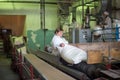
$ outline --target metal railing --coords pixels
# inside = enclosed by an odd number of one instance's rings
[[[109,28],[97,30],[93,30],[92,33],[92,41],[93,43],[95,38],[93,37],[98,36],[98,39],[102,39],[100,40],[104,42],[111,41],[120,41],[120,27],[116,28]],[[94,35],[95,32],[98,32],[99,34],[98,35]],[[101,33],[99,33],[99,32],[100,32]]]

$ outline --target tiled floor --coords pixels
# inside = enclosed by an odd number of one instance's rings
[[[6,55],[2,54],[0,54],[0,80],[20,80],[20,79],[17,73],[13,72],[10,67],[11,61],[11,59],[6,57]]]

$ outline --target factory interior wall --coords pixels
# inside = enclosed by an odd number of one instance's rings
[[[58,6],[56,5],[50,5],[48,4],[44,7],[46,7],[45,16],[45,22],[46,24],[45,25],[46,29],[52,30],[56,29],[57,26],[58,28]]]
[[[49,30],[44,33],[44,30],[40,29],[39,29],[35,31],[29,30],[28,32],[27,30],[28,43],[28,47],[33,50],[39,49],[44,50],[44,47],[48,45],[52,45],[50,43],[54,34],[54,31],[53,30]]]
[[[0,15],[25,15],[26,17],[25,21],[24,28],[23,36],[27,36],[28,44],[31,48],[39,48],[43,49],[46,44],[47,45],[50,45],[50,42],[52,37],[54,33],[54,31],[58,25],[59,20],[58,11],[58,5],[56,4],[46,4],[45,7],[45,28],[49,30],[46,31],[46,33],[44,36],[44,32],[41,28],[40,10],[40,4],[26,4],[28,5],[24,4],[21,9],[18,7],[22,5],[18,3],[14,3],[14,5],[10,4],[4,4],[0,3],[0,6],[3,6],[1,7],[0,8],[1,10]],[[77,19],[77,23],[78,21],[81,25],[82,23],[82,11],[81,9],[77,9],[76,15]],[[120,19],[119,11],[116,11],[118,12],[114,13],[116,18]],[[94,21],[90,21],[90,26],[93,27],[95,26],[95,22]],[[116,4],[119,9],[119,5],[118,3],[120,2],[119,0],[115,0],[117,1]],[[5,6],[4,9],[2,9],[3,7],[4,6]],[[94,10],[92,11],[90,12],[92,12],[96,11]],[[43,37],[46,36],[45,38]],[[45,43],[45,45],[43,44]],[[44,41],[45,39],[45,42]]]
[[[53,5],[52,3],[52,5],[48,4],[45,5],[45,28],[49,30],[46,31],[46,35],[44,35],[44,31],[41,28],[40,12],[40,4],[26,4],[28,5],[24,7],[24,6],[23,4],[24,10],[19,9],[18,6],[22,4],[14,4],[14,8],[15,6],[14,10],[12,5],[8,5],[12,7],[13,8],[1,10],[0,16],[1,15],[25,15],[26,17],[23,29],[24,29],[22,35],[20,36],[26,36],[28,41],[28,45],[27,43],[28,47],[29,47],[33,49],[38,49],[36,48],[44,49],[45,44],[46,45],[50,45],[51,39],[52,38],[54,34],[54,30],[55,30],[58,24],[57,9],[58,9],[56,4]],[[46,36],[45,38],[43,37]]]
[[[47,30],[45,33],[43,29],[41,29],[41,24],[40,24],[41,22],[40,13],[32,14],[27,15],[26,22],[26,29],[28,40],[28,47],[31,49],[39,49],[43,50],[46,45],[50,45],[51,40],[54,34],[54,30],[56,29],[58,20],[57,13],[57,9],[56,5],[45,5],[45,29],[47,29]]]

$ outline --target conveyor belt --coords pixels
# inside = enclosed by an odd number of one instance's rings
[[[85,74],[77,70],[71,68],[62,64],[59,60],[59,57],[57,56],[55,56],[43,51],[36,51],[38,52],[30,51],[39,57],[40,58],[44,60],[57,68],[70,75],[77,79],[82,80],[90,80],[90,78]]]
[[[27,54],[29,55],[25,55],[25,58],[32,64],[34,68],[46,78],[46,80],[76,80],[70,76],[55,68],[44,61],[40,59],[34,55],[32,54]]]

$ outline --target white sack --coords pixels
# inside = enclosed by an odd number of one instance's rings
[[[87,53],[81,49],[78,48],[70,45],[65,45],[65,47],[63,47],[62,51],[60,47],[59,49],[58,47],[58,51],[60,49],[61,53],[60,54],[63,59],[67,62],[71,64],[77,64],[84,60],[87,60]]]
[[[14,45],[15,43],[15,45],[19,45],[24,43],[23,40],[23,36],[19,36],[21,37],[15,37]]]
[[[20,53],[20,49],[22,54],[27,54],[26,46],[22,47],[16,50]]]

